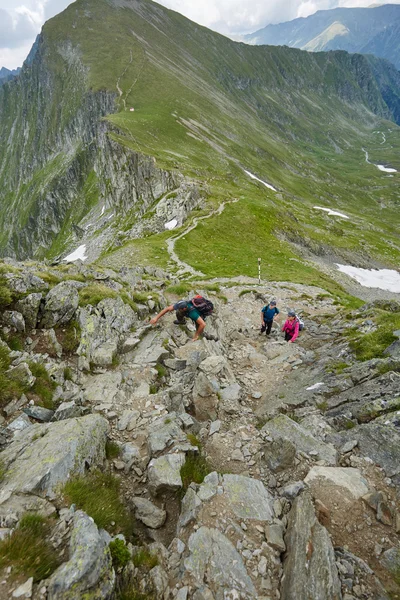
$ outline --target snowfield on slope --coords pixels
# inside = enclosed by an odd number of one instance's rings
[[[342,213],[332,210],[331,209],[317,206],[312,207],[317,210],[319,210],[327,212],[329,216],[338,216],[345,219],[349,219],[350,218],[346,215]]]
[[[275,188],[270,184],[260,179],[256,176],[250,172],[244,169],[244,171],[250,178],[255,180],[261,183],[269,189],[270,189],[275,192],[277,192],[277,189]]]
[[[346,265],[337,264],[339,271],[348,275],[360,283],[364,287],[378,288],[387,291],[396,293],[400,293],[400,274],[397,270],[383,269],[378,270],[372,269],[364,269]]]
[[[76,250],[64,258],[63,260],[67,262],[73,262],[77,260],[81,260],[84,261],[87,259],[86,252],[86,244],[79,246]]]

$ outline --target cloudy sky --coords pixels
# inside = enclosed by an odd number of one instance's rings
[[[158,0],[158,2],[181,13],[199,23],[227,35],[235,35],[252,32],[270,23],[276,23],[307,16],[320,9],[328,9],[340,6],[351,7],[370,5],[374,0],[200,0]],[[72,0],[0,0],[0,65],[11,69],[21,66],[44,22],[68,6]],[[391,3],[400,3],[400,0],[386,0]]]

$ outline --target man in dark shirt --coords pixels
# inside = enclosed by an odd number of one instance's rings
[[[161,318],[168,312],[176,311],[176,324],[185,324],[185,318],[188,317],[196,324],[196,332],[192,341],[196,341],[203,332],[205,328],[206,324],[203,318],[190,301],[180,301],[165,308],[156,316],[150,320],[150,324],[155,325],[158,321]]]
[[[270,303],[263,308],[261,312],[261,335],[265,331],[267,336],[270,334],[272,326],[274,320],[280,312],[276,305],[277,304],[275,299],[271,299]]]

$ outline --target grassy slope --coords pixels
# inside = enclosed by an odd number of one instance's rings
[[[338,248],[350,248],[356,253],[380,259],[388,265],[397,265],[399,261],[397,174],[390,178],[365,162],[362,146],[368,149],[371,161],[389,163],[400,170],[399,152],[400,140],[398,127],[373,115],[365,106],[372,104],[379,113],[385,108],[369,76],[366,62],[341,53],[312,55],[288,48],[250,47],[235,43],[188,21],[180,15],[145,0],[133,3],[137,10],[115,7],[113,3],[102,0],[79,0],[45,26],[44,33],[48,47],[54,50],[65,38],[80,50],[83,63],[88,67],[89,86],[94,90],[123,90],[118,111],[106,119],[117,128],[112,135],[121,145],[155,157],[159,166],[177,170],[207,185],[209,207],[228,199],[241,198],[238,203],[228,206],[220,216],[207,220],[177,243],[176,249],[182,258],[208,275],[256,275],[257,256],[274,257],[265,261],[268,278],[324,283],[325,279],[315,268],[297,259],[284,237],[297,240],[305,237],[309,247],[318,249],[321,243]],[[165,239],[173,234],[165,233],[133,242],[121,249],[110,249],[103,261],[111,265],[146,262],[166,265]],[[313,205],[329,206],[349,214],[351,222],[336,220],[312,209]],[[244,167],[278,188],[279,195],[251,180],[243,173]],[[377,130],[386,131],[387,144],[383,146]],[[380,210],[381,200],[388,207]]]

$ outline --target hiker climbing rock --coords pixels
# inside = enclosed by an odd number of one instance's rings
[[[267,337],[271,332],[272,325],[274,321],[278,316],[280,312],[276,305],[277,304],[275,299],[271,299],[268,305],[264,306],[261,312],[261,327],[260,334],[266,332]]]
[[[295,310],[288,310],[288,317],[283,326],[282,330],[285,334],[285,341],[292,343],[297,339],[300,329],[300,321],[296,315]]]
[[[193,341],[196,341],[203,332],[206,326],[205,320],[207,316],[211,315],[214,308],[211,301],[199,295],[197,295],[189,301],[182,300],[163,309],[160,313],[150,320],[150,324],[155,325],[159,319],[169,312],[176,311],[176,319],[173,323],[180,325],[184,324],[187,317],[191,319],[196,324],[196,330]],[[215,339],[214,336],[204,334],[207,339]]]

